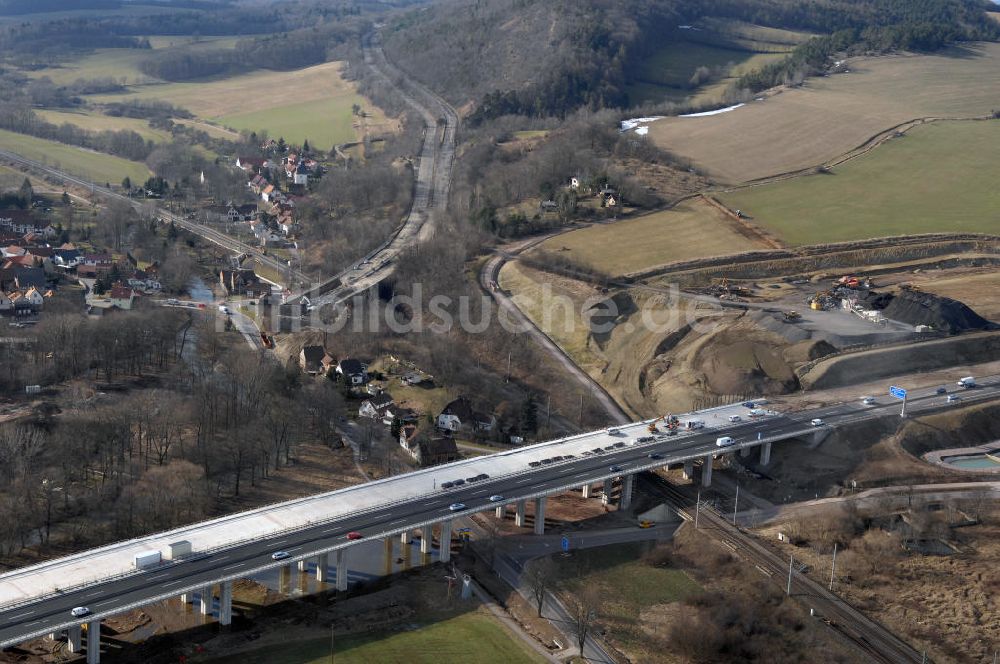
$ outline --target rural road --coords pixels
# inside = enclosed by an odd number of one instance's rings
[[[544,236],[539,238],[535,238],[507,247],[505,251],[490,258],[480,271],[480,283],[482,287],[507,314],[566,371],[599,403],[608,415],[612,423],[620,424],[632,421],[631,417],[627,414],[602,386],[578,366],[558,345],[530,320],[504,292],[493,285],[498,284],[499,273],[509,256],[515,256],[550,237]]]

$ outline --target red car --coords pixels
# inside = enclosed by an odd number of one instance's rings
[[[363,538],[363,536],[360,532],[352,531],[347,534],[347,539],[352,540],[358,540]]]

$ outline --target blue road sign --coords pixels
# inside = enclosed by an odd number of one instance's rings
[[[567,536],[563,536],[561,540],[561,545],[562,551],[567,552],[570,550],[570,541]]]
[[[891,386],[889,389],[889,394],[894,398],[902,400],[906,398],[907,393],[906,389],[896,386]]]

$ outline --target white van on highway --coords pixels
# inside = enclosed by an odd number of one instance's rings
[[[725,436],[717,438],[716,443],[716,447],[725,447],[733,445],[736,441],[731,437]]]

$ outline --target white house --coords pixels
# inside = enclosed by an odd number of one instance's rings
[[[348,384],[353,386],[362,385],[368,382],[368,376],[366,368],[360,361],[352,358],[345,358],[337,364],[336,371]]]
[[[393,398],[386,392],[382,392],[364,401],[359,409],[359,416],[375,419],[381,419],[386,411],[394,402]]]
[[[438,429],[454,432],[462,430],[480,431],[489,432],[495,425],[496,421],[493,415],[474,410],[471,402],[465,397],[461,397],[449,403],[437,417],[436,424]]]

